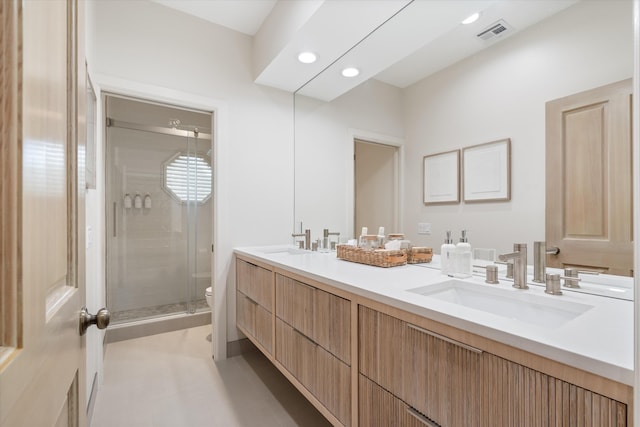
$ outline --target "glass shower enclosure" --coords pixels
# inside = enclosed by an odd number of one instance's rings
[[[105,101],[107,120],[106,137],[107,303],[112,313],[112,323],[117,324],[178,314],[187,314],[208,309],[204,290],[211,285],[212,209],[210,113],[197,112],[115,96],[106,96]]]

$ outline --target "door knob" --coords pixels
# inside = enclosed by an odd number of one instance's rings
[[[88,327],[95,324],[99,329],[105,329],[109,325],[110,319],[110,311],[106,308],[102,308],[94,315],[89,313],[86,307],[83,307],[80,312],[79,332],[81,336],[85,334]]]

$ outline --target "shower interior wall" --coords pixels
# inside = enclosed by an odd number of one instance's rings
[[[212,198],[197,206],[197,214],[193,214],[193,204],[180,203],[163,188],[163,164],[178,153],[193,152],[206,156],[211,147],[211,140],[188,137],[128,129],[111,126],[107,130],[107,303],[117,322],[206,308],[204,294],[206,287],[211,286]],[[179,120],[183,124],[198,127],[203,132],[210,133],[211,114],[190,111],[113,96],[106,96],[106,115],[115,122],[126,122],[167,128],[169,120]],[[123,201],[127,193],[132,197],[150,195],[151,208],[126,208]]]

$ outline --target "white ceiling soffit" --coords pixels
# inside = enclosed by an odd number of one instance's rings
[[[186,13],[251,36],[257,33],[266,17],[267,17],[278,0],[151,0],[151,1],[182,12]]]
[[[411,0],[327,0],[316,3],[314,12],[305,17],[306,21],[295,26],[296,31],[285,36],[278,34],[273,22],[284,21],[276,15],[294,7],[296,2],[279,2],[256,36],[254,43],[255,82],[261,84],[293,92],[310,80],[370,33],[405,6]],[[318,58],[314,64],[302,64],[296,58],[301,51],[311,51],[317,54]],[[268,57],[263,56],[268,53]]]
[[[451,31],[436,39],[429,42],[412,54],[390,66],[374,78],[401,88],[407,87],[426,77],[451,65],[520,31],[557,13],[578,2],[578,0],[535,0],[533,1],[502,1],[494,2],[482,11],[481,17],[475,23],[468,25],[458,25]],[[494,37],[486,41],[479,39],[477,35],[501,19],[505,20],[513,29],[508,30],[502,35]]]
[[[461,0],[457,1],[415,0],[382,27],[337,61],[334,65],[301,89],[297,93],[326,101],[330,101],[370,78],[375,78],[401,88],[406,87],[460,60],[492,45],[518,31],[566,8],[579,0]],[[503,17],[513,28],[501,37],[495,37],[489,41],[481,41],[476,35]],[[346,66],[360,68],[360,76],[353,78],[343,78],[340,73]],[[464,25],[460,22],[473,13],[482,11],[481,19],[470,25]]]
[[[459,26],[461,21],[473,13],[494,2],[490,0],[415,0],[371,35],[365,39],[355,48],[342,57],[328,70],[297,92],[300,94],[327,101],[332,100],[372,77],[419,49],[425,44],[437,39]],[[343,78],[340,73],[345,67],[354,67],[360,69],[360,75],[353,78]]]

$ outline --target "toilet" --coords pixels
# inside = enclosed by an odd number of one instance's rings
[[[212,305],[212,289],[213,288],[209,287],[207,289],[206,287],[205,293],[206,301],[210,308]]]

